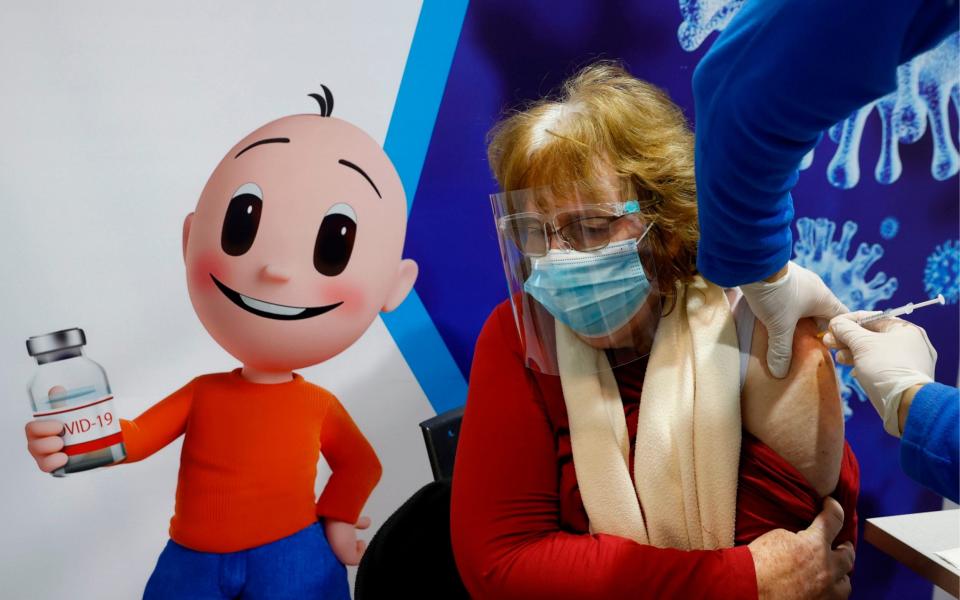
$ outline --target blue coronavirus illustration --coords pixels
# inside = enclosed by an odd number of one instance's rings
[[[924,273],[924,286],[928,297],[933,298],[939,294],[943,295],[947,303],[956,304],[960,295],[960,248],[960,240],[948,240],[936,247],[934,251],[928,256]]]
[[[923,136],[929,124],[933,146],[931,173],[936,180],[944,180],[956,174],[960,168],[960,160],[950,129],[950,104],[960,114],[960,32],[949,36],[936,47],[897,68],[897,90],[860,108],[847,118],[829,129],[829,136],[838,146],[827,168],[827,178],[834,187],[849,189],[857,185],[860,177],[859,150],[862,134],[869,115],[875,110],[881,122],[881,150],[874,172],[877,182],[888,184],[895,182],[903,172],[899,152],[899,143],[914,143]],[[743,5],[746,0],[679,0],[682,21],[678,30],[678,39],[683,50],[694,51],[713,31],[722,31]],[[804,157],[800,169],[807,169],[813,163],[813,150]]]
[[[678,31],[678,37],[681,47],[687,51],[692,51],[699,47],[706,38],[714,31],[722,31],[742,6],[745,0],[680,0],[680,11],[683,19]]]
[[[896,277],[888,277],[880,270],[867,281],[867,273],[884,254],[883,248],[878,244],[861,243],[853,257],[848,259],[852,240],[858,229],[857,224],[851,221],[844,222],[839,240],[835,240],[836,222],[822,218],[814,219],[803,217],[796,220],[798,237],[794,245],[794,262],[818,274],[836,296],[851,310],[873,310],[879,302],[890,299],[899,286]],[[845,418],[851,417],[850,401],[853,396],[864,402],[868,397],[851,374],[852,368],[837,364]]]
[[[960,168],[960,160],[950,132],[949,109],[952,100],[955,112],[960,110],[960,67],[958,63],[958,43],[960,37],[959,33],[950,36],[936,47],[899,67],[897,74],[898,85],[897,90],[857,110],[848,118],[829,129],[829,135],[838,147],[828,167],[828,179],[834,186],[844,189],[853,188],[859,181],[859,147],[864,125],[874,107],[880,118],[882,128],[881,151],[874,173],[877,181],[886,184],[895,182],[903,171],[899,153],[899,142],[912,143],[923,137],[929,123],[933,142],[932,175],[936,180],[944,180],[956,174]]]
[[[883,239],[889,240],[895,237],[899,231],[900,224],[896,217],[888,216],[880,223],[880,234]]]
[[[817,273],[845,305],[853,310],[872,310],[878,302],[889,299],[898,287],[897,278],[889,278],[882,272],[875,274],[870,280],[866,280],[867,272],[884,254],[883,248],[878,244],[861,243],[852,259],[848,259],[852,240],[858,229],[857,224],[849,220],[843,224],[840,239],[835,241],[836,223],[827,219],[812,219],[803,217],[796,220],[798,238],[794,245],[795,263]]]

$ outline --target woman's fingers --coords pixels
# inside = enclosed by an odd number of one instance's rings
[[[848,575],[845,575],[834,587],[834,597],[840,600],[846,600],[852,594],[852,587],[850,579]]]
[[[845,542],[837,547],[833,552],[838,556],[838,560],[836,564],[838,571],[836,574],[838,581],[848,574],[852,571],[855,561],[855,551],[852,542]]]

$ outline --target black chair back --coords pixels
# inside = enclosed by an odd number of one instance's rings
[[[455,600],[469,598],[455,565],[450,538],[450,481],[444,480],[428,483],[403,504],[380,528],[365,551],[357,572],[354,594],[355,600],[375,600],[399,598]]]
[[[455,566],[450,535],[450,512],[451,484],[456,447],[463,411],[463,407],[434,417],[420,424],[435,481],[424,486],[395,511],[379,529],[369,544],[358,568],[354,592],[354,600],[373,600],[403,598],[457,600],[470,598]]]

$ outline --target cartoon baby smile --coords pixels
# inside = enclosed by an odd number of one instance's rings
[[[295,320],[308,318],[326,313],[340,306],[342,302],[322,306],[308,307],[296,307],[277,304],[243,295],[220,282],[212,273],[210,277],[223,294],[236,305],[252,313],[262,317],[283,320]]]

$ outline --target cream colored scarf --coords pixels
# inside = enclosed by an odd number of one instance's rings
[[[654,546],[684,549],[713,549],[733,546],[741,431],[739,388],[739,352],[732,312],[722,289],[698,277],[679,291],[674,311],[660,319],[644,379],[639,410],[633,484],[629,474],[629,441],[621,397],[604,352],[591,348],[558,320],[556,330],[559,369],[568,416],[576,476],[592,532],[616,535]]]

